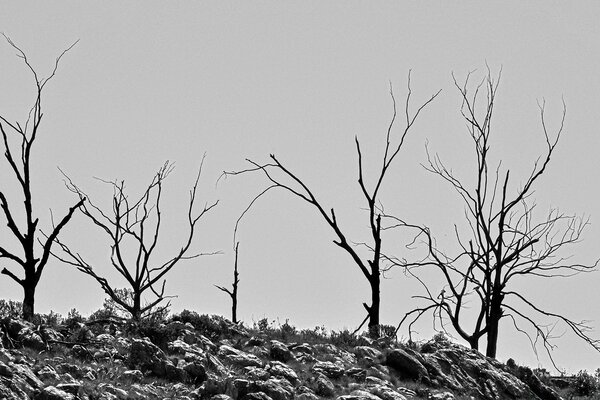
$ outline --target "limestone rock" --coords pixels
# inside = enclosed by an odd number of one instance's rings
[[[41,391],[35,398],[35,400],[74,400],[75,397],[71,394],[57,388],[53,386],[48,386]]]
[[[344,375],[344,368],[339,365],[329,361],[319,361],[313,365],[312,370],[315,372],[320,373],[330,378],[338,378]]]
[[[429,379],[429,375],[427,370],[416,357],[402,349],[398,348],[390,351],[386,356],[385,364],[399,372],[403,375],[416,380]]]
[[[272,359],[283,362],[287,362],[293,359],[294,357],[292,353],[286,345],[279,341],[275,340],[271,340],[270,345],[270,355]]]

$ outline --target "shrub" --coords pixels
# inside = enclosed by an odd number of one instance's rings
[[[573,384],[573,391],[576,395],[581,396],[590,396],[597,392],[599,388],[598,381],[595,377],[584,370],[579,371],[575,377],[575,380]]]
[[[10,300],[0,299],[0,318],[20,318],[22,313],[22,302]]]
[[[380,325],[380,336],[384,338],[395,338],[396,336],[396,327],[391,325]]]
[[[216,339],[229,331],[229,325],[226,319],[220,316],[215,315],[211,316],[205,315],[200,315],[194,311],[184,310],[178,315],[173,315],[172,320],[192,324],[196,330],[212,339]]]
[[[254,328],[257,329],[262,332],[266,332],[270,330],[270,324],[267,318],[266,317],[259,320],[259,321],[254,323]]]
[[[277,331],[278,335],[278,336],[282,337],[280,338],[285,341],[296,335],[297,335],[297,328],[290,324],[288,319],[286,319],[285,323],[281,325]]]
[[[73,327],[85,321],[84,317],[74,308],[72,308],[69,312],[65,320],[64,319],[64,323],[68,328]]]
[[[354,347],[360,345],[360,341],[358,336],[346,329],[336,332],[331,330],[330,336],[330,340],[333,345],[340,347]]]

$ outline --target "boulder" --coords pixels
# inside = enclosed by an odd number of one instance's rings
[[[375,360],[383,356],[383,354],[381,351],[369,346],[358,346],[354,348],[354,353],[357,357],[362,358],[368,358],[372,360]]]
[[[255,391],[260,391],[265,393],[274,400],[292,400],[294,396],[294,389],[290,382],[285,379],[270,378],[266,381],[262,382],[255,382],[253,386],[258,390]]]
[[[155,345],[148,339],[145,338],[143,339],[132,339],[131,344],[128,361],[128,364],[131,369],[138,369],[143,372],[148,371],[159,377],[167,375],[167,358],[163,351]]]
[[[416,357],[404,350],[398,348],[390,351],[386,356],[385,364],[394,369],[406,377],[417,380],[429,380],[429,375],[427,370]]]
[[[251,366],[262,367],[262,361],[256,356],[252,354],[247,353],[230,346],[226,345],[221,345],[219,348],[219,354],[223,356],[227,360],[233,364],[242,367]]]
[[[43,389],[42,389],[40,393],[36,396],[35,395],[35,400],[74,400],[75,396],[71,394],[57,388],[53,386],[49,386]]]
[[[320,361],[315,363],[311,369],[316,373],[320,373],[330,378],[338,378],[344,375],[344,367],[329,361]]]
[[[268,372],[273,376],[278,377],[282,377],[288,380],[289,382],[294,383],[298,381],[298,377],[295,371],[291,368],[281,362],[277,361],[273,361],[267,366],[266,371]]]
[[[335,387],[333,383],[323,375],[319,375],[316,380],[316,394],[323,397],[332,397],[335,393]]]
[[[286,345],[276,340],[271,340],[270,345],[270,357],[275,360],[283,362],[287,362],[293,359],[294,357],[292,353]]]

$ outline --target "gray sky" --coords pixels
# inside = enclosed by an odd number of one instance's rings
[[[187,309],[229,315],[229,298],[212,286],[231,283],[233,229],[237,216],[266,183],[258,175],[227,179],[214,187],[220,171],[245,168],[245,157],[264,162],[273,152],[310,185],[328,207],[335,206],[341,222],[356,242],[368,235],[360,190],[356,183],[355,134],[362,140],[368,168],[377,166],[391,114],[388,86],[391,81],[398,101],[405,99],[407,70],[411,69],[414,106],[442,88],[442,95],[423,112],[390,175],[381,198],[389,212],[430,226],[442,241],[451,236],[454,222],[461,220],[462,208],[451,188],[422,169],[425,141],[467,180],[473,179],[467,134],[459,115],[460,99],[452,84],[451,71],[460,78],[473,69],[482,77],[486,61],[494,71],[504,67],[494,122],[497,155],[523,179],[544,147],[536,100],[546,99],[549,126],[558,126],[563,96],[568,107],[565,135],[535,196],[541,212],[551,206],[593,217],[582,243],[566,252],[584,263],[597,259],[600,231],[595,222],[600,212],[596,175],[600,145],[596,117],[600,106],[598,2],[513,1],[507,2],[239,2],[49,2],[0,2],[0,28],[27,52],[38,71],[47,75],[56,56],[78,38],[81,42],[64,58],[56,78],[47,86],[42,129],[34,154],[35,205],[45,226],[49,223],[49,208],[60,214],[76,200],[62,185],[58,165],[97,200],[109,202],[111,193],[92,178],[125,179],[133,194],[142,189],[165,160],[176,161],[176,169],[165,185],[164,255],[179,248],[188,192],[203,153],[208,154],[200,188],[203,201],[220,199],[219,207],[203,221],[193,249],[206,251],[222,250],[224,254],[183,263],[170,274],[167,284],[174,310]],[[334,237],[312,209],[284,193],[273,193],[256,206],[240,228],[240,317],[247,323],[266,317],[302,327],[355,328],[365,315],[361,303],[369,298],[368,284],[346,254],[331,243]],[[104,294],[93,280],[52,261],[38,286],[37,310],[65,313],[74,306],[86,314],[101,307]],[[568,314],[571,318],[599,320],[598,273],[566,280],[526,282],[520,288],[547,308]],[[7,43],[0,45],[0,111],[11,120],[23,120],[33,98],[32,79]],[[382,284],[382,322],[395,325],[415,303],[409,297],[419,292],[414,283],[397,270]],[[79,214],[62,237],[110,277],[105,240]],[[558,364],[572,371],[598,368],[600,356],[567,334],[556,342]],[[500,333],[499,357],[538,366],[525,337],[514,334],[508,323]],[[20,288],[4,276],[0,281],[2,297],[21,299]],[[427,321],[419,327],[423,339],[433,334]],[[404,247],[391,241],[388,250],[401,256]],[[3,185],[10,179],[4,166],[0,172]],[[540,364],[550,365],[541,354]]]

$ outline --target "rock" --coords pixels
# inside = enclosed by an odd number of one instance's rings
[[[188,354],[198,356],[196,357],[201,357],[205,358],[205,354],[203,350],[196,346],[189,344],[180,339],[174,341],[167,344],[168,349],[170,353],[184,355]]]
[[[48,365],[46,365],[41,369],[37,372],[37,376],[42,380],[46,381],[47,380],[52,380],[56,381],[60,380],[60,376],[58,374],[55,369]]]
[[[191,381],[197,384],[201,383],[206,379],[207,375],[205,367],[201,363],[196,361],[188,362],[184,361],[181,366],[181,367],[187,374]]]
[[[261,346],[264,344],[264,340],[263,339],[259,337],[253,336],[246,341],[244,345],[247,347],[250,347]]]
[[[12,378],[13,374],[14,374],[12,369],[7,365],[3,362],[0,361],[0,376],[8,378]]]
[[[119,399],[127,399],[128,395],[127,391],[109,384],[101,383],[103,384],[99,384],[97,388],[102,392],[105,392],[111,394],[115,396]]]
[[[361,390],[353,390],[349,395],[341,396],[337,397],[337,400],[381,400],[379,397],[368,392]]]
[[[354,353],[357,357],[362,358],[370,358],[371,360],[375,360],[383,356],[382,352],[372,347],[366,346],[358,346],[354,348]]]
[[[30,368],[24,365],[20,364],[9,364],[13,372],[13,381],[18,377],[18,379],[24,381],[28,385],[34,389],[39,389],[43,386],[43,382],[32,372]]]
[[[315,372],[320,373],[330,378],[338,378],[344,375],[344,367],[340,366],[329,361],[320,361],[315,363],[311,369]]]
[[[25,328],[19,332],[19,339],[24,346],[38,351],[46,349],[46,344],[42,338],[39,333],[33,331],[29,328]]]
[[[278,377],[282,377],[288,380],[289,382],[294,383],[298,381],[298,377],[295,371],[286,365],[281,362],[277,361],[272,361],[266,369],[271,375]]]
[[[81,387],[81,383],[77,382],[73,383],[61,383],[56,385],[56,388],[63,391],[71,394],[75,396],[77,396]]]
[[[264,381],[268,379],[271,375],[269,372],[264,369],[257,367],[245,367],[243,370],[245,376],[252,380],[260,380]]]
[[[115,337],[112,335],[108,333],[104,333],[97,335],[95,339],[97,341],[104,344],[113,344],[115,341]]]
[[[405,376],[417,380],[429,380],[429,375],[427,370],[416,357],[401,349],[393,349],[386,356],[385,364],[389,366]]]
[[[262,382],[255,382],[255,386],[258,390],[256,391],[261,391],[265,393],[274,400],[292,400],[294,391],[293,386],[285,379],[281,379],[271,378],[266,381]]]
[[[128,380],[132,382],[140,382],[143,378],[143,374],[140,370],[134,369],[135,370],[130,370],[124,371],[121,375],[122,378]]]
[[[375,395],[383,400],[406,400],[406,397],[402,394],[393,389],[385,382],[384,384],[380,384],[369,386],[368,385],[367,389],[370,393]]]
[[[35,400],[74,400],[74,395],[70,394],[53,386],[48,386],[41,391],[35,398]]]
[[[128,362],[129,367],[133,369],[138,369],[142,371],[149,371],[158,376],[165,376],[167,373],[167,358],[163,351],[146,338],[144,339],[132,339]]]
[[[223,355],[227,360],[233,364],[243,367],[250,366],[254,366],[258,367],[262,366],[262,361],[256,356],[239,350],[227,345],[221,345],[219,348],[219,354]]]
[[[273,400],[273,399],[263,392],[256,392],[254,393],[250,393],[241,398],[243,400]]]
[[[432,393],[428,394],[427,400],[454,400],[455,398],[453,393],[449,392],[443,392],[439,393]]]
[[[294,357],[292,353],[286,345],[276,340],[271,340],[270,345],[270,357],[275,360],[280,361],[285,363],[293,359]]]
[[[314,353],[313,348],[307,343],[301,343],[303,344],[299,344],[292,346],[290,346],[290,350],[291,350],[296,353],[311,355]]]
[[[300,394],[295,396],[295,399],[298,400],[318,400],[319,398],[320,397],[313,393],[302,393]]]
[[[71,350],[72,355],[76,358],[82,360],[90,360],[94,357],[93,356],[88,349],[83,346],[79,345],[74,345]]]
[[[367,371],[362,368],[358,367],[353,367],[346,370],[346,375],[355,379],[359,381],[365,380],[367,376]]]
[[[210,400],[233,400],[231,397],[225,394],[219,394],[215,395],[214,394],[211,398],[210,396]]]
[[[328,343],[324,344],[317,344],[313,347],[316,352],[320,352],[327,355],[331,356],[335,356],[336,362],[340,362],[343,366],[348,366],[356,364],[357,360],[355,355],[345,350],[339,348],[331,344]]]
[[[79,378],[83,376],[83,373],[81,368],[77,365],[70,363],[61,363],[55,366],[58,373],[64,374],[67,373]]]
[[[335,387],[333,383],[323,375],[318,375],[316,382],[317,387],[316,390],[316,394],[320,396],[327,397],[332,397],[335,393]]]

